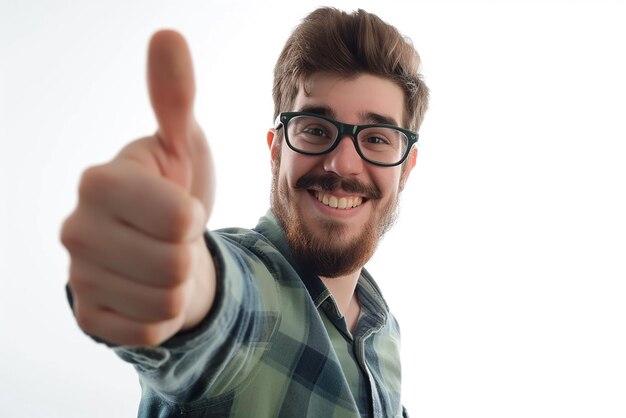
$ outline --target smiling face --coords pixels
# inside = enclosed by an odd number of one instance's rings
[[[373,254],[379,239],[393,223],[397,211],[398,195],[415,162],[416,150],[412,150],[406,167],[382,167],[371,164],[360,158],[350,137],[342,137],[337,147],[330,153],[317,156],[302,155],[281,144],[283,138],[272,129],[268,134],[268,143],[271,148],[273,177],[272,194],[272,210],[284,227],[288,242],[295,257],[301,266],[322,277],[336,277],[360,270]],[[400,87],[390,80],[367,74],[362,74],[349,79],[326,73],[316,73],[301,87],[293,105],[293,110],[318,113],[348,124],[386,123],[401,126],[404,115],[404,95]]]

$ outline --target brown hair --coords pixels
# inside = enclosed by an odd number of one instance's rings
[[[333,8],[324,7],[311,12],[294,31],[286,43],[275,66],[273,92],[275,119],[281,111],[290,111],[300,86],[315,72],[328,72],[348,77],[354,76],[360,73],[367,73],[392,80],[401,87],[405,95],[405,104],[406,114],[405,127],[412,130],[418,130],[428,105],[428,90],[419,72],[420,58],[410,40],[402,36],[396,28],[384,22],[377,16],[360,9],[350,14]]]

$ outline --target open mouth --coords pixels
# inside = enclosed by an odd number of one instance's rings
[[[337,209],[352,209],[357,207],[364,203],[367,199],[360,196],[336,196],[332,194],[320,191],[314,190],[309,190],[309,193],[313,195],[316,199],[324,205]]]

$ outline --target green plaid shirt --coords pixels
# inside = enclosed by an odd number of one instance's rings
[[[315,417],[330,418],[375,417],[386,418],[407,416],[400,402],[401,380],[399,348],[400,334],[398,326],[370,275],[363,269],[356,288],[362,308],[362,314],[352,335],[331,294],[317,277],[299,269],[292,259],[281,229],[275,217],[269,211],[253,230],[229,229],[206,233],[206,240],[215,260],[218,274],[218,293],[213,309],[205,320],[194,329],[176,336],[156,348],[114,348],[118,355],[135,366],[139,373],[143,396],[139,409],[139,417],[279,417],[292,418]]]

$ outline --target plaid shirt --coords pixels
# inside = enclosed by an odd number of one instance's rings
[[[318,277],[298,269],[291,257],[283,232],[274,216],[268,211],[254,230],[228,229],[205,234],[207,243],[216,263],[218,282],[218,294],[211,312],[203,322],[192,330],[179,334],[156,348],[115,348],[116,353],[139,371],[143,397],[139,408],[139,417],[280,417],[291,418],[314,417],[375,417],[386,418],[407,416],[400,402],[400,384],[399,329],[372,277],[363,269],[356,289],[363,313],[352,335],[333,298]]]

